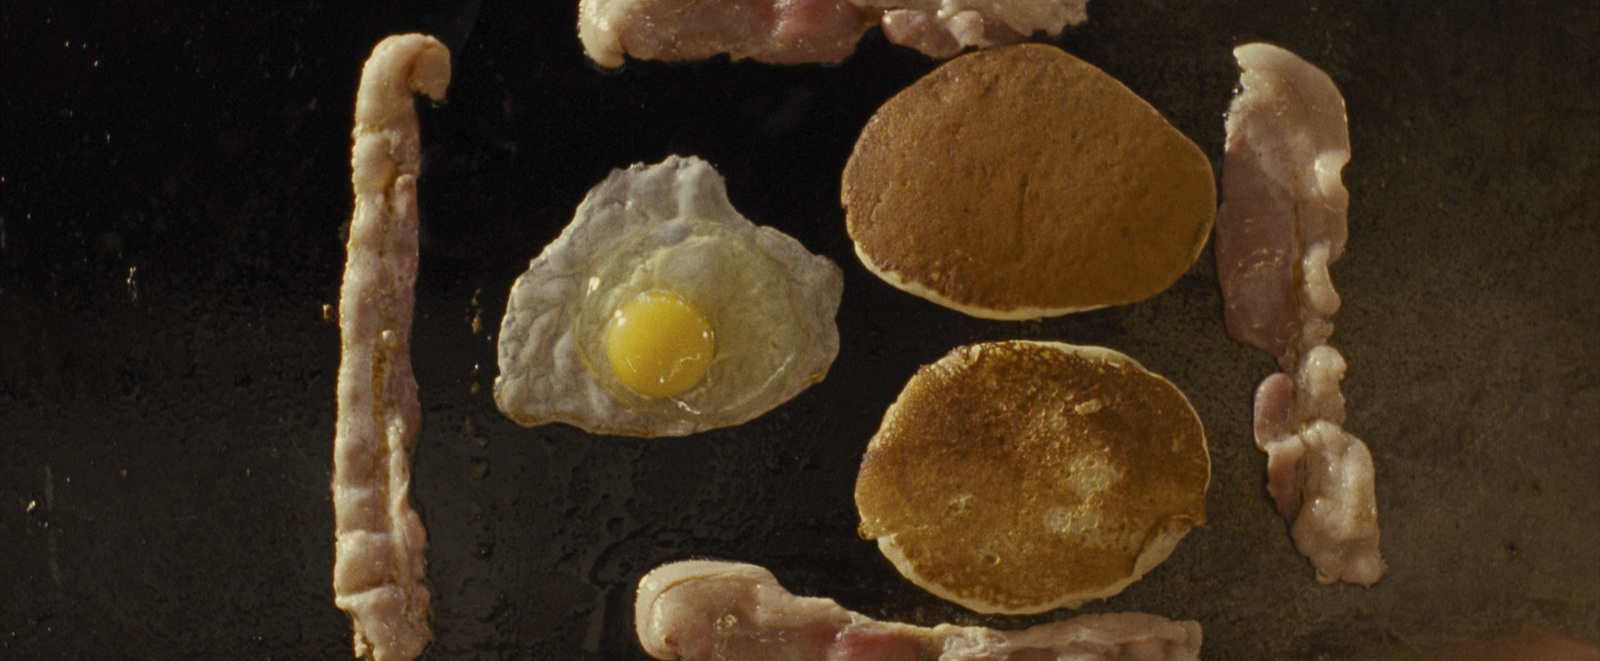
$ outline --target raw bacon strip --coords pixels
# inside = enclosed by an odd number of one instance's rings
[[[1257,388],[1254,411],[1256,444],[1268,454],[1268,489],[1279,512],[1289,521],[1296,546],[1314,564],[1319,582],[1343,581],[1365,585],[1375,583],[1387,569],[1380,557],[1372,458],[1362,441],[1342,429],[1345,401],[1338,388],[1346,367],[1342,356],[1325,342],[1334,328],[1329,319],[1341,306],[1327,267],[1341,255],[1347,238],[1348,195],[1340,171],[1351,155],[1343,99],[1327,75],[1286,50],[1266,44],[1247,44],[1234,50],[1242,72],[1240,88],[1227,114],[1222,206],[1216,225],[1216,252],[1228,331],[1235,340],[1273,353],[1284,372],[1271,375]]]
[[[1278,357],[1281,369],[1290,370],[1303,348],[1320,344],[1327,338],[1320,325],[1340,306],[1325,268],[1342,254],[1347,234],[1348,192],[1341,181],[1341,169],[1351,156],[1343,99],[1327,75],[1286,50],[1266,44],[1247,44],[1234,50],[1241,67],[1240,90],[1229,109],[1223,176],[1223,198],[1215,245],[1229,333],[1237,341],[1261,348]]]
[[[412,93],[442,100],[451,75],[448,49],[431,37],[415,34],[388,37],[376,46],[365,65],[357,95],[352,160],[355,200],[340,295],[341,361],[338,376],[332,493],[336,526],[333,585],[336,606],[351,614],[354,655],[376,661],[408,661],[420,655],[431,638],[426,621],[430,595],[423,585],[425,537],[421,519],[408,503],[411,449],[420,423],[420,409],[408,351],[417,264],[417,219],[416,180],[420,162],[420,145]]]
[[[754,565],[712,561],[684,561],[661,566],[641,578],[636,597],[636,631],[643,650],[657,659],[697,661],[755,661],[773,659],[829,661],[1015,661],[1052,660],[1091,661],[1197,661],[1202,631],[1197,622],[1175,622],[1151,615],[1133,613],[1089,615],[1010,632],[945,624],[930,628],[874,620],[847,610],[829,599],[795,596],[783,588],[768,570]]]
[[[776,64],[837,63],[850,55],[863,32],[880,22],[889,41],[914,48],[934,57],[950,57],[968,46],[985,47],[1014,43],[1038,31],[1057,36],[1065,26],[1082,23],[1087,17],[1084,0],[579,0],[579,35],[588,56],[603,67],[621,67],[625,54],[640,59],[695,60],[726,52],[735,60],[748,58]]]
[[[944,58],[956,55],[968,47],[985,48],[1019,42],[1036,32],[1044,32],[1054,38],[1067,26],[1080,24],[1087,20],[1086,0],[849,0],[867,11],[873,22],[879,22],[890,42],[915,49],[932,57]],[[872,15],[873,10],[883,12],[881,18]]]

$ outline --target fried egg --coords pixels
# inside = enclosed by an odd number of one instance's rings
[[[677,436],[744,423],[781,404],[824,377],[840,346],[835,319],[843,288],[842,272],[830,259],[808,252],[797,240],[771,227],[758,227],[735,211],[727,197],[723,178],[704,160],[673,156],[656,165],[637,164],[614,172],[587,194],[572,221],[513,284],[500,332],[495,397],[499,410],[522,425],[566,422],[592,433],[640,436]]]

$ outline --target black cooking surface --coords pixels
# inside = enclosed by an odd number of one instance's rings
[[[1214,465],[1207,521],[1146,579],[1082,612],[1139,610],[1203,623],[1206,659],[1382,659],[1512,632],[1549,629],[1600,641],[1600,356],[1600,7],[1593,3],[1093,2],[1090,20],[1054,42],[1126,82],[1220,163],[1223,113],[1237,78],[1230,48],[1251,39],[1279,43],[1327,70],[1346,95],[1352,136],[1350,246],[1332,274],[1344,300],[1332,341],[1348,358],[1349,428],[1373,448],[1388,576],[1372,588],[1316,585],[1262,488],[1264,459],[1250,441],[1250,394],[1273,360],[1226,338],[1210,249],[1168,292],[1134,305],[1023,324],[972,319],[895,291],[861,267],[844,232],[837,180],[859,129],[880,103],[937,65],[872,33],[841,66],[631,63],[620,73],[593,69],[575,38],[574,2],[502,4],[0,4],[0,554],[0,659],[337,659],[349,656],[349,620],[331,605],[332,513],[329,495],[343,228],[350,214],[349,136],[356,79],[370,47],[391,32],[431,31],[453,48],[454,79],[444,106],[420,105],[425,147],[414,356],[425,423],[414,456],[413,498],[428,528],[434,659],[640,659],[631,620],[633,582],[656,564],[696,556],[761,563],[797,593],[826,596],[876,618],[1018,626],[1069,616],[983,617],[944,602],[907,583],[857,532],[851,487],[863,447],[909,374],[961,343],[1018,337],[1111,346],[1175,382],[1191,399],[1207,428]],[[751,220],[786,231],[845,270],[841,351],[827,379],[776,410],[742,426],[665,441],[592,436],[563,425],[519,428],[494,409],[495,340],[510,284],[609,170],[678,153],[706,158],[726,176],[733,204]]]

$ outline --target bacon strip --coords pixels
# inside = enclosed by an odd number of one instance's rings
[[[338,376],[332,495],[336,521],[333,584],[336,606],[352,616],[354,656],[379,661],[408,661],[419,656],[431,638],[426,623],[430,595],[423,585],[425,534],[420,517],[409,505],[410,458],[420,421],[420,408],[408,351],[417,264],[417,218],[416,181],[420,163],[420,144],[412,93],[442,100],[450,75],[449,50],[430,36],[412,34],[388,37],[376,46],[365,64],[357,96],[352,156],[354,204],[340,295],[341,361]]]
[[[579,0],[579,35],[587,54],[602,67],[622,67],[625,54],[639,59],[696,60],[727,52],[734,60],[747,58],[775,64],[836,63],[848,57],[865,31],[880,22],[889,41],[938,57],[951,57],[968,46],[985,47],[1014,43],[1040,30],[1054,37],[1066,26],[1085,22],[1087,0],[777,0],[752,2],[747,0]]]
[[[1242,71],[1240,87],[1227,115],[1222,207],[1216,225],[1215,250],[1228,330],[1235,340],[1273,353],[1284,371],[1267,377],[1257,389],[1254,412],[1256,445],[1268,454],[1268,489],[1279,512],[1289,521],[1297,549],[1312,561],[1319,582],[1343,581],[1365,585],[1375,583],[1387,569],[1380,555],[1372,458],[1364,443],[1344,430],[1344,399],[1338,388],[1346,369],[1342,356],[1325,342],[1334,329],[1329,319],[1341,306],[1327,267],[1342,254],[1347,236],[1348,194],[1340,175],[1351,154],[1343,98],[1327,75],[1285,49],[1265,44],[1247,44],[1234,50]]]
[[[1059,659],[1078,661],[1197,661],[1202,633],[1197,622],[1176,622],[1152,615],[1133,613],[1088,615],[1013,632],[945,624],[930,628],[874,620],[847,610],[829,599],[795,596],[783,588],[769,571],[756,565],[711,561],[686,561],[662,565],[641,578],[636,597],[636,630],[642,648],[655,659],[697,661],[757,661],[773,659],[800,659],[822,661],[1029,661]]]

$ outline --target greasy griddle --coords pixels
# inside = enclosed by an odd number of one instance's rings
[[[350,113],[361,60],[383,35],[422,29],[452,46],[456,72],[446,105],[422,108],[421,257],[413,351],[424,416],[412,491],[428,529],[435,643],[427,658],[643,659],[631,634],[632,583],[659,563],[697,556],[761,563],[797,593],[828,596],[877,619],[1018,626],[1065,616],[983,617],[943,602],[906,583],[857,531],[851,488],[866,440],[910,373],[958,344],[1020,337],[1102,345],[1128,354],[1183,389],[1206,424],[1214,466],[1206,520],[1145,580],[1083,611],[1139,610],[1203,623],[1207,659],[1365,659],[1474,640],[1482,634],[1546,627],[1600,640],[1600,577],[1589,562],[1600,542],[1600,406],[1593,333],[1600,324],[1600,93],[1600,11],[1591,3],[1096,3],[1089,22],[1054,42],[1124,81],[1220,163],[1223,113],[1237,78],[1230,48],[1247,40],[1272,40],[1326,69],[1347,97],[1352,143],[1350,245],[1332,275],[1344,301],[1331,342],[1348,358],[1349,427],[1373,448],[1388,575],[1373,588],[1316,585],[1262,488],[1264,458],[1250,442],[1250,395],[1273,359],[1226,339],[1210,250],[1167,292],[1138,304],[1031,323],[974,320],[896,291],[859,266],[844,230],[837,180],[858,131],[878,105],[937,64],[872,33],[841,66],[629,63],[621,73],[594,70],[576,42],[573,3],[197,7],[3,4],[0,132],[0,605],[0,655],[9,658],[339,658],[348,653],[348,619],[331,605],[332,513],[328,494],[338,333],[322,306],[335,305],[349,202]],[[522,429],[494,410],[495,336],[511,281],[564,225],[584,193],[611,169],[676,153],[705,157],[727,178],[731,201],[747,218],[786,231],[845,270],[841,352],[826,381],[749,424],[675,440],[596,437],[562,425]]]

